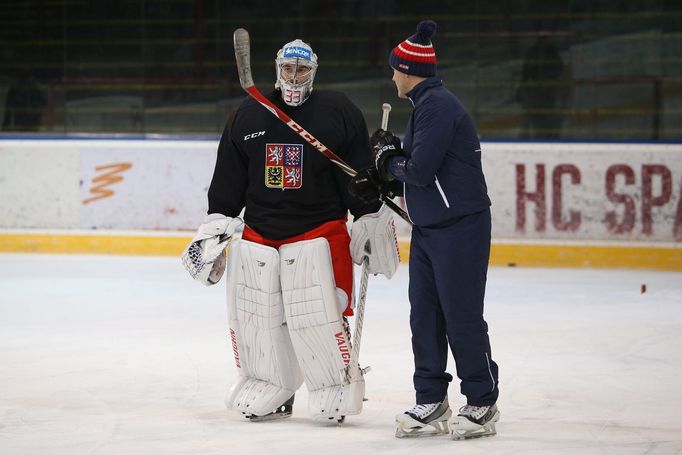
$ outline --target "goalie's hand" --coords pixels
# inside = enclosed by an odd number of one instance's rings
[[[393,276],[398,266],[400,259],[398,244],[392,212],[383,204],[378,212],[364,215],[355,221],[352,226],[350,247],[353,262],[360,265],[366,255],[369,260],[369,272],[373,274],[382,274],[389,278]]]
[[[225,270],[226,264],[225,250],[234,233],[244,224],[240,218],[227,217],[221,214],[214,213],[207,216],[203,224],[199,227],[195,236],[182,254],[183,265],[193,278],[207,286],[217,283],[221,278]]]
[[[402,182],[396,181],[388,182],[381,179],[376,168],[372,166],[361,170],[349,181],[348,190],[350,194],[366,203],[373,203],[380,199],[382,195],[390,199],[402,194]]]
[[[381,190],[382,186],[377,170],[373,167],[369,167],[359,171],[349,182],[348,186],[348,190],[350,194],[366,203],[372,203],[378,201],[382,192]]]

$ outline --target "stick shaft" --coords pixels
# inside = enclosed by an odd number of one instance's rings
[[[367,294],[367,290],[369,275],[369,256],[364,256],[362,263],[362,271],[358,301],[356,307],[356,317],[353,341],[351,350],[350,367],[353,368],[355,364],[359,369],[359,354],[364,320],[365,306]],[[382,106],[382,111],[381,130],[387,131],[389,116],[391,109],[391,105],[385,102]],[[368,243],[365,247],[366,252],[370,250],[369,239]],[[350,371],[346,376],[350,382]]]
[[[365,305],[366,300],[369,275],[369,258],[365,255],[362,265],[362,274],[361,278],[359,296],[355,311],[355,321],[350,361],[346,370],[346,379],[350,384],[353,374],[356,374],[355,368],[360,369],[359,362],[359,356],[362,333],[364,321]]]
[[[412,223],[407,213],[398,206],[391,200],[383,194],[380,197],[383,202],[396,213],[400,216],[411,225]],[[382,107],[382,111],[381,130],[387,131],[388,127],[389,115],[392,108],[389,103],[383,103]],[[400,211],[396,210],[397,207]]]

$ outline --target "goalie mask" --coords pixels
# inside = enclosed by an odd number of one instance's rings
[[[276,59],[276,74],[277,78],[275,88],[280,90],[283,101],[290,106],[299,106],[303,104],[310,95],[313,89],[313,82],[317,66],[317,56],[309,45],[298,39],[286,44],[278,51]]]

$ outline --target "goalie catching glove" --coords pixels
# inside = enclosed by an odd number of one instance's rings
[[[369,257],[369,272],[375,275],[382,274],[389,278],[393,276],[400,261],[398,245],[392,214],[392,212],[384,204],[378,212],[363,215],[352,224],[350,248],[354,263],[361,265],[365,256]]]
[[[226,264],[225,250],[234,233],[244,224],[239,217],[231,218],[218,213],[208,214],[192,240],[182,254],[182,261],[185,268],[193,278],[207,286],[215,284],[220,280],[225,270]]]

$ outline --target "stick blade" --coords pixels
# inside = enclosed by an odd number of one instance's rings
[[[239,28],[234,31],[233,35],[235,55],[240,85],[245,89],[254,86],[250,61],[250,40],[248,31],[242,28]]]

